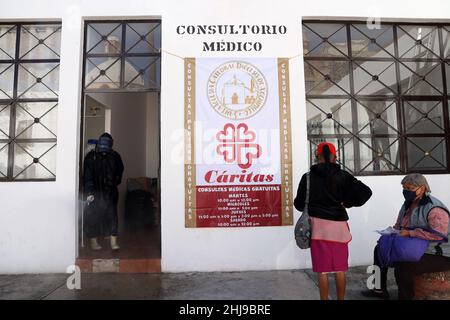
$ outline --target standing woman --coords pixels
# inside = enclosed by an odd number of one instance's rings
[[[323,142],[318,145],[316,153],[317,164],[310,167],[310,188],[308,209],[311,227],[311,254],[313,271],[318,273],[320,296],[322,300],[328,300],[328,273],[334,273],[338,300],[343,300],[345,296],[346,284],[345,273],[348,269],[348,244],[352,239],[347,221],[348,217],[346,208],[363,205],[372,195],[371,189],[349,173],[341,169],[336,162],[336,150],[333,144],[327,142]],[[304,174],[300,182],[294,204],[295,208],[300,211],[304,211],[306,194],[306,174]]]

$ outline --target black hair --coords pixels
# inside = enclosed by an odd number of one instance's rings
[[[322,155],[325,161],[325,163],[330,163],[331,161],[330,156],[331,158],[331,153],[330,149],[328,145],[324,145],[323,148],[323,150]]]
[[[331,160],[331,151],[329,146],[328,145],[324,145],[323,147],[322,154],[326,167],[327,174],[326,175],[326,188],[332,192],[335,195],[338,191],[338,187],[336,183],[334,175],[332,171]]]

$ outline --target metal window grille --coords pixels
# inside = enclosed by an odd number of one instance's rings
[[[448,173],[450,169],[448,160],[449,154],[449,119],[447,82],[450,78],[450,26],[442,24],[415,24],[383,23],[379,26],[368,25],[363,22],[321,21],[303,21],[303,41],[306,96],[308,123],[308,137],[312,162],[316,145],[325,140],[335,143],[338,151],[338,161],[345,169],[357,175],[405,174],[411,172],[436,173]]]
[[[84,92],[115,91],[159,91],[160,85],[161,51],[161,20],[133,20],[131,21],[87,21],[85,25],[84,77]]]
[[[0,23],[0,181],[27,181],[31,180],[46,181],[52,181],[56,179],[57,108],[58,104],[61,24],[54,22]]]

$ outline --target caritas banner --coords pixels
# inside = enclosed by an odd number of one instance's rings
[[[292,225],[293,221],[292,208],[292,175],[289,76],[289,60],[285,58],[244,58],[240,59],[210,58],[186,58],[185,63],[185,215],[186,227],[250,227]]]

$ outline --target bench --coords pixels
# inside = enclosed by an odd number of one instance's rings
[[[450,270],[445,272],[440,272],[423,274],[415,277],[415,299],[422,300],[450,300]]]

